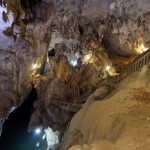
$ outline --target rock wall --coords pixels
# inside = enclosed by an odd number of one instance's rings
[[[1,99],[0,108],[0,117],[7,117],[8,115],[8,110],[12,107],[21,105],[24,99],[26,98],[30,91],[32,87],[31,82],[32,84],[32,75],[37,74],[35,73],[41,72],[46,59],[47,53],[47,44],[43,42],[44,43],[39,43],[40,39],[36,41],[34,39],[34,41],[36,45],[34,48],[28,40],[22,40],[14,43],[13,47],[9,49],[0,51],[1,55],[0,60],[0,66],[1,74],[0,79],[1,83],[0,88],[0,101]]]
[[[2,45],[0,52],[0,86],[0,118],[7,118],[10,112],[9,110],[13,107],[17,107],[21,105],[25,98],[26,98],[33,87],[32,82],[33,78],[36,74],[41,73],[43,72],[46,61],[48,49],[48,42],[45,41],[45,36],[48,31],[47,30],[48,23],[46,22],[44,23],[40,21],[36,22],[37,21],[34,21],[27,24],[25,32],[23,37],[21,31],[21,27],[18,25],[13,25],[12,30],[13,28],[13,33],[16,37],[16,40],[12,39],[10,43],[5,46]]]
[[[149,6],[149,1],[139,1],[141,0],[135,1],[130,1],[126,0],[128,1],[120,1],[112,2],[110,5],[110,24],[105,37],[104,40],[105,45],[110,49],[118,54],[126,56],[143,53],[142,52],[144,47],[149,47],[149,40],[150,42],[149,35],[149,10],[147,9],[150,5]]]
[[[12,9],[14,13],[14,22],[11,29],[12,34],[7,34],[15,39],[15,43],[11,41],[7,47],[2,47],[0,58],[0,102],[0,117],[4,118],[8,116],[9,109],[13,106],[19,106],[23,101],[30,91],[32,87],[33,80],[36,74],[41,73],[47,60],[47,62],[50,66],[49,70],[51,79],[59,78],[61,82],[67,84],[75,73],[75,77],[73,81],[68,84],[71,86],[82,86],[87,88],[105,77],[106,67],[108,66],[112,66],[114,70],[123,70],[130,59],[124,57],[130,57],[139,54],[148,49],[150,42],[149,36],[150,30],[149,22],[150,24],[149,11],[150,5],[149,0],[101,0],[44,0],[43,2],[39,1],[35,6],[31,4],[29,9],[26,5],[20,6],[18,11],[11,8],[17,1],[17,5],[21,5],[20,0],[16,0],[12,2],[5,0],[8,5],[8,10]],[[39,101],[43,102],[42,95],[44,94],[45,99],[55,93],[49,87],[47,93],[41,90],[39,94]],[[47,59],[47,52],[53,50],[54,48],[55,56],[50,56]],[[45,81],[45,85],[40,85],[45,89],[48,84]],[[40,109],[37,104],[37,116],[39,113]],[[49,116],[51,120],[53,115]],[[37,86],[37,91],[40,86]],[[40,112],[40,119],[42,116]],[[44,107],[43,109],[48,109]]]
[[[62,1],[56,1],[60,4],[55,6],[57,8],[59,12],[63,12],[65,11],[70,14],[74,13],[75,14],[79,16],[86,17],[92,25],[92,28],[93,26],[95,32],[100,36],[99,38],[104,36],[104,43],[107,48],[108,49],[120,55],[126,56],[130,56],[136,54],[142,53],[143,47],[149,47],[149,40],[150,42],[149,35],[149,9],[150,5],[148,0],[143,1],[139,0],[133,1],[135,0],[125,0],[127,1],[121,0],[112,1],[96,0],[89,0],[84,1],[75,1],[77,2],[71,1],[65,1],[65,5]]]
[[[150,145],[150,140],[149,136],[150,132],[150,128],[149,124],[150,118],[149,113],[150,115],[150,85],[148,82],[150,78],[149,73],[149,69],[144,68],[141,72],[137,72],[133,74],[126,79],[120,82],[117,89],[109,95],[100,101],[98,95],[101,96],[100,92],[95,92],[98,94],[91,95],[87,102],[83,107],[72,119],[69,127],[65,134],[60,147],[60,150],[66,150],[70,147],[72,147],[68,150],[92,150],[96,149],[101,150],[106,150],[110,149],[119,150],[134,150],[138,149],[143,150],[148,150]],[[129,81],[133,83],[128,86],[126,83],[129,82]],[[141,84],[142,83],[144,79],[148,81]]]
[[[107,65],[114,66],[116,70],[122,70],[125,66],[129,60],[125,60],[123,57],[129,57],[137,55],[142,53],[148,49],[150,40],[149,37],[149,12],[148,8],[149,4],[148,0],[143,2],[139,0],[135,1],[104,1],[100,1],[94,0],[90,1],[54,1],[54,5],[57,12],[58,13],[54,14],[51,20],[52,29],[51,40],[49,50],[55,49],[57,56],[56,60],[58,60],[58,56],[63,55],[67,57],[68,62],[72,65],[72,61],[76,63],[77,60],[81,58],[81,62],[85,63],[86,55],[92,53],[93,60],[87,62],[91,63],[94,68],[99,72],[104,72]],[[111,56],[115,54],[115,59]],[[123,60],[118,63],[118,59]],[[120,59],[118,56],[124,56]]]
[[[38,127],[45,128],[51,127],[54,131],[58,131],[60,132],[65,130],[67,124],[72,116],[65,108],[65,110],[61,107],[55,103],[54,104],[53,100],[57,100],[62,101],[71,102],[73,98],[73,93],[72,89],[68,87],[59,80],[60,79],[54,78],[56,79],[47,79],[43,84],[43,81],[40,82],[35,86],[37,90],[39,100],[35,102],[34,107],[35,109],[33,113],[32,114],[29,125],[29,131],[31,131]]]

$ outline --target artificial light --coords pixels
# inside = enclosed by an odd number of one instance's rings
[[[36,134],[40,134],[41,133],[41,129],[39,128],[38,127],[35,131]]]
[[[108,71],[110,71],[111,67],[110,66],[106,66],[105,70]]]
[[[145,47],[144,44],[142,44],[139,46],[142,51],[144,52],[148,50],[149,48],[150,47]]]
[[[85,56],[86,60],[88,60],[92,57],[90,55],[86,55],[88,56]]]
[[[148,50],[150,48],[144,48],[143,50],[144,52]]]
[[[150,47],[145,47],[145,45],[143,43],[139,45],[136,49],[139,53],[146,52],[149,48]]]
[[[92,53],[88,53],[90,54],[86,54],[84,57],[84,62],[88,62],[91,58],[92,57]]]
[[[77,65],[77,61],[71,61],[71,63],[74,67],[75,66]]]
[[[32,69],[34,69],[38,68],[38,65],[37,64],[33,64],[32,67]]]

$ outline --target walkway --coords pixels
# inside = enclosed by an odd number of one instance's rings
[[[58,106],[64,110],[66,110],[68,112],[78,112],[82,107],[83,106],[79,104],[75,104],[67,102],[57,100],[53,99],[49,99],[52,101],[50,102]]]
[[[97,74],[98,73],[96,69],[89,63],[87,65],[83,65],[82,69],[86,71],[86,75],[87,74],[90,76],[94,75],[92,74]],[[71,85],[72,83],[76,78],[79,72],[73,72],[71,76],[67,82],[67,85]]]
[[[107,85],[107,83],[117,83],[121,81],[123,79],[130,75],[130,74],[139,70],[145,65],[150,63],[150,49],[144,53],[136,58],[134,62],[128,67],[117,77],[108,78],[100,82],[99,87],[105,85]],[[81,87],[72,87],[74,91],[74,97],[73,99],[77,104],[70,103],[57,100],[55,100],[51,99],[51,102],[57,105],[63,109],[64,110],[71,112],[75,112],[79,111],[82,107],[82,105],[87,99],[90,95],[94,93],[92,86],[88,92],[83,92],[83,94],[80,94]],[[73,75],[72,75],[68,82],[68,84],[71,84],[72,82],[76,77],[77,73]],[[91,74],[95,73],[96,71],[92,69],[94,71],[90,72],[89,72],[87,68],[90,67],[91,69],[91,65],[89,64],[86,66],[85,66],[90,75]]]
[[[149,64],[150,62],[150,48],[149,50],[138,56],[136,58],[133,64],[132,64],[123,71],[118,78],[118,81],[116,82],[118,82],[123,79],[130,75],[130,74],[139,70],[142,69],[143,66]]]
[[[118,77],[114,77],[108,78],[102,81],[101,80],[98,87],[107,85],[109,83],[117,83],[121,81],[123,79],[124,79],[132,73],[137,71],[141,69],[144,65],[146,65],[150,63],[150,48],[149,50],[140,55],[137,56],[134,60],[132,64],[130,64],[130,66],[125,69]],[[80,95],[79,88],[77,89],[79,90],[75,89],[77,90],[73,93],[79,93],[74,96],[74,101],[75,99],[78,103],[82,103],[85,102],[90,95],[93,94],[94,91],[92,90],[84,93]]]
[[[94,90],[92,89],[88,90],[90,91],[85,92],[82,94],[78,93],[80,94],[74,93],[73,101],[77,103],[81,104],[85,102],[86,102],[87,98],[94,93]]]

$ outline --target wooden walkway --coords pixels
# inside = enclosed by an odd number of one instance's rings
[[[135,61],[128,67],[117,77],[112,78],[103,80],[104,81],[100,82],[99,86],[106,85],[110,82],[117,83],[124,79],[132,73],[140,70],[145,65],[149,64],[150,62],[150,48],[148,51],[137,57],[136,61]],[[80,94],[80,87],[74,87],[74,100],[76,103],[77,104],[71,103],[70,103],[62,101],[51,99],[51,103],[52,103],[59,106],[60,107],[64,110],[68,111],[69,112],[78,112],[82,107],[82,103],[84,103],[90,95],[94,93],[94,92],[91,87],[91,90],[82,94]],[[68,83],[70,83],[75,79],[77,74],[75,74],[71,76]],[[87,65],[87,67],[92,67],[89,65]]]

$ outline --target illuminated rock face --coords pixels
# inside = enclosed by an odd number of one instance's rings
[[[44,65],[47,54],[47,44],[43,42],[39,44],[39,40],[40,41],[42,37],[38,37],[40,38],[36,40],[35,39],[33,44],[31,40],[29,39],[33,37],[31,32],[30,37],[30,38],[28,38],[25,40],[21,40],[13,43],[12,47],[11,47],[6,50],[1,50],[0,53],[1,53],[0,58],[0,68],[2,73],[1,76],[1,83],[0,87],[1,91],[0,97],[1,101],[0,108],[1,106],[0,112],[0,116],[2,117],[6,115],[7,117],[7,109],[12,106],[20,105],[24,99],[30,91],[31,87],[32,74],[34,74],[39,71],[40,72]],[[41,30],[40,25],[38,30],[38,26],[37,29],[36,27],[37,33],[40,28]],[[37,63],[37,67],[34,67],[35,63],[36,65]],[[38,67],[39,63],[41,67]],[[42,46],[42,50],[41,52],[41,48]]]
[[[131,56],[137,54],[141,54],[144,49],[145,48],[140,48],[138,47],[143,47],[139,45],[143,45],[145,47],[149,47],[149,40],[150,42],[149,33],[150,28],[149,30],[150,25],[149,24],[150,20],[149,15],[149,9],[150,5],[148,0],[143,1],[141,0],[131,1],[125,0],[117,1],[113,1],[95,0],[91,1],[85,0],[87,1],[77,1],[73,3],[73,1],[67,1],[64,5],[61,1],[57,6],[59,11],[61,14],[62,9],[69,12],[70,14],[72,13],[79,14],[83,17],[87,17],[86,19],[91,23],[94,28],[94,32],[96,32],[96,35],[99,35],[99,40],[100,42],[104,36],[104,41],[105,45],[110,51],[114,53],[114,52],[120,55],[127,56]],[[87,28],[88,27],[84,26],[83,25],[83,33]],[[81,22],[84,21],[82,20],[84,19],[80,18]],[[67,20],[66,16],[63,18]],[[91,34],[92,32],[93,28],[92,30],[91,28]],[[90,29],[88,29],[89,31],[90,33]]]
[[[140,54],[144,52],[149,45],[150,40],[148,31],[150,30],[149,26],[150,20],[148,8],[150,7],[149,2],[150,1],[143,1],[139,0],[137,1],[124,1],[112,2],[109,6],[113,5],[113,8],[110,7],[110,13],[111,17],[109,18],[110,20],[110,25],[107,31],[106,35],[104,39],[104,42],[108,49],[111,49],[111,51],[121,55],[128,56],[136,54]]]
[[[13,29],[14,33],[17,38],[15,42],[11,39],[6,37],[0,41],[0,67],[0,116],[1,118],[6,117],[12,106],[19,106],[32,88],[31,84],[33,78],[36,73],[41,73],[44,67],[45,61],[46,63],[47,52],[55,48],[55,57],[51,56],[49,57],[47,62],[50,66],[49,72],[52,79],[58,78],[63,83],[68,83],[71,76],[77,73],[75,80],[70,83],[71,86],[82,86],[88,88],[97,78],[89,73],[93,72],[98,72],[96,76],[102,76],[107,66],[118,66],[122,63],[124,69],[124,61],[127,62],[128,60],[120,56],[130,56],[139,54],[146,50],[149,46],[150,41],[149,37],[150,26],[149,9],[150,7],[149,0],[129,0],[112,1],[106,0],[44,0],[46,3],[41,3],[33,8],[33,22],[27,22],[25,26],[24,38],[20,38],[21,29],[18,24],[14,24]],[[48,92],[39,89],[50,84],[44,82],[44,86],[36,84],[35,86],[39,94],[39,101],[45,104],[50,101],[45,99],[55,93],[58,97],[57,92],[51,91],[51,85]],[[64,116],[67,116],[65,121],[61,120],[59,115],[54,116],[59,120],[51,120],[52,123],[65,123],[69,120],[68,114],[60,110]],[[37,112],[32,116],[36,119],[36,115],[41,119],[43,114],[40,112],[40,108],[37,104]],[[46,126],[47,124],[47,111],[44,115]],[[49,120],[53,117],[54,113],[50,112]],[[89,62],[92,67],[85,67]],[[9,41],[5,46],[5,41],[9,39]],[[33,126],[39,124],[38,120]],[[111,52],[114,57],[109,57]],[[51,111],[57,106],[52,106]],[[24,15],[19,17],[24,19]],[[66,100],[62,95],[62,100]],[[44,92],[44,101],[42,95]],[[49,109],[43,107],[43,110]],[[47,9],[43,9],[45,5]],[[52,86],[58,86],[58,84]]]
[[[1,40],[7,44],[2,43],[3,45],[0,44],[0,98],[0,118],[7,118],[9,114],[11,109],[14,105],[16,107],[20,106],[31,90],[32,88],[32,77],[37,73],[41,73],[44,68],[45,63],[47,55],[47,47],[48,43],[44,42],[43,40],[45,37],[45,29],[48,27],[42,23],[37,23],[31,24],[33,23],[26,25],[26,32],[24,38],[21,37],[19,32],[17,35],[18,37],[15,42],[14,39],[11,39],[2,35],[4,38],[0,39]],[[16,34],[19,30],[16,28],[14,28],[14,34]],[[8,43],[5,42],[8,41]],[[3,123],[2,121],[1,124]]]
[[[3,30],[8,27],[10,27],[13,21],[13,18],[11,12],[10,14],[8,18],[9,18],[8,22],[4,22],[2,18],[2,15],[3,11],[6,11],[6,9],[2,7],[0,7],[0,49],[5,49],[6,48],[13,43],[13,40],[12,39],[8,37],[3,34]]]
[[[150,145],[150,140],[149,136],[150,132],[150,125],[149,127],[150,118],[149,113],[150,115],[150,83],[147,82],[150,80],[149,72],[148,68],[144,67],[141,72],[137,72],[120,82],[115,91],[110,94],[112,95],[104,98],[106,99],[101,99],[98,97],[102,95],[97,90],[87,101],[87,102],[83,107],[72,119],[69,127],[65,133],[64,137],[61,144],[60,150],[92,150],[96,149],[101,150],[106,150],[110,149],[117,150],[134,150],[138,149],[143,150],[148,150]],[[95,99],[96,101],[92,101]]]
[[[88,63],[89,61],[97,71],[101,73],[105,71],[106,66],[111,66],[115,65],[117,70],[122,70],[127,62],[128,61],[123,58],[124,57],[129,56],[128,57],[143,53],[145,51],[149,48],[149,31],[149,20],[148,9],[149,5],[148,1],[143,2],[141,1],[103,1],[105,0],[97,1],[99,0],[90,1],[65,1],[64,3],[61,1],[55,1],[54,5],[57,11],[53,16],[51,21],[53,25],[52,28],[50,45],[49,46],[49,50],[54,49],[56,50],[57,56],[65,55],[70,64],[72,64],[80,58],[83,63]],[[86,86],[90,84],[84,82],[82,77],[83,73],[81,71],[72,85],[75,86],[79,85]],[[58,77],[64,81],[67,81],[73,71],[69,70],[67,76],[65,72],[63,78],[60,73],[53,77]],[[121,58],[115,56],[115,59],[111,57],[108,57],[109,52],[116,55],[124,56]],[[58,64],[56,64],[56,67],[52,67],[51,71],[53,75],[54,73],[53,69],[58,71]],[[87,58],[92,56],[93,60],[89,58]],[[55,63],[51,58],[52,63]],[[61,66],[66,66],[61,64],[60,61]]]
[[[49,128],[44,129],[45,134],[44,137],[45,139],[46,137],[47,143],[47,150],[52,149],[50,150],[55,150],[57,146],[57,145],[59,142],[59,132],[57,131],[54,132],[51,128],[47,127]]]

